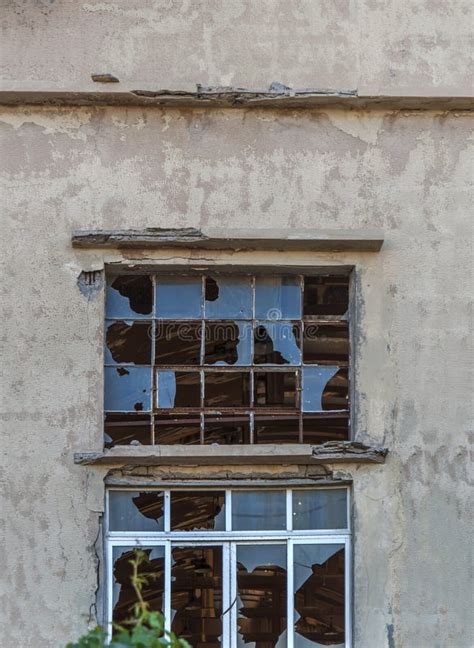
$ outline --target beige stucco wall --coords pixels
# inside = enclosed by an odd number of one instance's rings
[[[1,111],[4,202],[2,213],[2,304],[3,308],[2,467],[2,642],[20,647],[58,648],[85,629],[97,582],[94,550],[102,501],[104,469],[75,466],[73,451],[101,449],[102,294],[88,301],[77,288],[78,273],[124,259],[118,254],[72,250],[69,237],[73,228],[176,226],[319,228],[383,228],[387,239],[381,252],[364,254],[270,253],[214,254],[170,250],[144,255],[152,261],[183,263],[190,258],[242,263],[355,264],[357,274],[356,439],[390,448],[386,465],[336,468],[354,479],[354,636],[356,648],[467,648],[471,647],[467,464],[467,440],[472,392],[470,318],[472,158],[468,150],[473,121],[467,114],[350,112],[184,111],[149,109],[37,109],[20,107]]]
[[[265,88],[275,80],[294,87],[357,89],[360,94],[417,95],[470,95],[473,89],[472,3],[467,0],[444,2],[436,0],[300,0],[293,2],[282,0],[88,0],[3,0],[2,11],[1,77],[7,88],[20,83],[22,89],[64,87],[76,90],[97,90],[99,86],[90,81],[91,72],[109,72],[117,75],[124,89],[158,88],[193,89],[197,83],[214,86],[223,85]]]

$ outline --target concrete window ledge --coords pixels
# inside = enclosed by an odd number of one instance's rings
[[[146,466],[161,465],[194,465],[201,466],[210,465],[290,464],[353,463],[384,463],[388,451],[384,448],[367,446],[356,442],[330,442],[316,446],[305,444],[254,445],[244,446],[240,445],[230,446],[208,445],[185,446],[173,445],[137,446],[120,446],[100,452],[79,452],[74,454],[74,463],[82,465]]]

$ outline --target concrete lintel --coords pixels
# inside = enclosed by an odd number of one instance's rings
[[[201,230],[190,228],[177,229],[155,228],[148,228],[141,230],[77,230],[72,232],[72,246],[79,248],[174,248],[179,247],[215,250],[264,250],[344,252],[348,251],[365,252],[376,252],[381,249],[383,242],[383,233],[378,230],[292,230],[260,229],[247,230],[235,229],[205,229]]]
[[[136,106],[152,106],[176,108],[246,108],[251,107],[281,109],[315,109],[329,107],[354,109],[421,110],[472,110],[474,106],[474,97],[466,95],[456,96],[434,95],[361,95],[354,89],[325,89],[309,88],[293,89],[278,85],[269,89],[253,89],[233,87],[205,87],[197,84],[196,90],[182,89],[150,88],[150,84],[143,84],[143,89],[130,89],[121,87],[120,83],[106,84],[106,88],[77,87],[71,88],[45,83],[24,83],[4,82],[0,92],[0,104],[7,105],[31,104],[35,105],[76,106],[111,105]]]
[[[336,445],[326,444],[315,446],[307,444],[252,445],[218,446],[209,445],[195,446],[164,445],[146,446],[119,446],[100,452],[80,452],[74,454],[74,463],[85,465],[142,466],[165,465],[186,465],[205,466],[218,465],[291,465],[331,463],[384,463],[387,450],[349,442],[337,442]]]

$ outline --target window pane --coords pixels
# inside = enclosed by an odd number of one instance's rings
[[[287,568],[286,545],[237,545],[237,629],[238,633],[237,642],[238,648],[286,648],[287,610]]]
[[[254,360],[255,364],[296,365],[301,364],[300,335],[299,326],[289,322],[282,323],[270,322],[258,322],[255,329],[254,336]]]
[[[221,531],[225,530],[225,493],[222,491],[199,491],[195,492],[183,491],[175,491],[171,493],[171,531],[195,531],[199,530],[214,531],[212,530]]]
[[[155,416],[155,444],[169,445],[176,444],[200,444],[200,414],[187,414],[183,415]]]
[[[254,377],[254,407],[291,408],[296,408],[296,398],[297,394],[296,387],[296,372],[290,372],[275,371],[271,372],[255,372]]]
[[[157,278],[156,285],[156,317],[160,318],[179,319],[188,319],[200,318],[202,315],[202,281],[201,277],[172,277],[162,276]]]
[[[251,365],[251,359],[252,326],[250,322],[206,322],[205,327],[205,364],[214,365]]]
[[[348,309],[349,291],[349,277],[341,275],[332,275],[334,276],[304,277],[304,296],[303,313],[304,317],[317,318],[317,316],[341,316],[345,314]]]
[[[105,363],[110,364],[133,363],[139,365],[151,365],[151,344],[153,332],[152,322],[113,321],[107,324],[106,334]]]
[[[344,489],[327,489],[323,490],[297,490],[293,491],[293,530],[343,529],[348,528],[347,517],[347,491]]]
[[[136,557],[136,547],[113,547],[113,622],[120,624],[129,619],[133,612],[133,606],[138,602],[135,591],[131,583],[132,569],[130,561]],[[164,574],[165,551],[163,546],[156,546],[151,548],[143,547],[138,548],[146,555],[146,561],[139,565],[138,574],[147,574],[147,579],[142,591],[142,596],[149,606],[150,611],[163,612]]]
[[[343,323],[324,325],[312,323],[306,323],[304,327],[303,342],[303,362],[307,364],[330,365],[344,366],[348,364],[349,352],[349,347],[348,326],[346,322]]]
[[[206,372],[205,377],[205,406],[210,408],[231,407],[248,407],[250,403],[250,374],[246,372]]]
[[[295,648],[305,648],[325,646],[332,646],[336,648],[344,648],[345,631],[344,594],[345,589],[344,576],[344,546],[336,544],[314,545],[302,544],[294,546],[294,587],[295,629],[294,644]]]
[[[349,440],[349,419],[348,415],[329,415],[303,414],[303,442],[311,444],[319,444],[335,440]]]
[[[180,638],[185,639],[195,648],[221,648],[222,624],[222,547],[172,547],[171,585],[171,597],[172,619],[171,628]]]
[[[338,398],[340,386],[334,390],[331,391],[330,381],[339,373],[339,367],[329,367],[303,367],[303,376],[302,409],[307,412],[317,412],[330,409],[347,409],[347,399],[343,397],[346,395],[347,385],[340,398]]]
[[[163,408],[200,407],[201,399],[201,393],[200,372],[189,372],[157,371],[157,389],[158,397],[157,408]]]
[[[243,415],[241,416],[205,416],[204,433],[204,443],[209,444],[215,443],[220,444],[246,444],[250,443],[250,426],[249,415]]]
[[[252,281],[250,277],[242,276],[218,276],[214,278],[210,277],[206,277],[205,284],[205,317],[208,319],[252,319],[253,304]]]
[[[293,276],[281,277],[256,277],[255,302],[255,317],[259,319],[269,320],[292,319],[301,319],[301,287],[299,277],[291,277]]]
[[[286,495],[285,491],[232,491],[232,530],[282,530],[286,529]]]
[[[200,361],[201,342],[202,330],[201,323],[195,322],[176,322],[168,321],[157,321],[155,333],[155,362],[159,365],[198,365]]]
[[[108,518],[110,531],[153,531],[155,532],[164,530],[164,499],[163,492],[118,491],[111,490],[109,493],[109,514]]]
[[[299,416],[268,416],[256,415],[254,420],[255,436],[255,443],[298,443],[299,439]]]
[[[152,313],[152,305],[153,297],[152,282],[150,277],[145,275],[138,276],[130,275],[124,275],[122,276],[109,278],[107,282],[106,293],[106,317],[110,318],[129,319],[134,319],[150,317]]]
[[[131,414],[117,414],[107,413],[105,417],[105,428],[104,432],[105,440],[105,447],[108,448],[118,445],[129,445],[133,440],[141,444],[151,444],[151,419],[150,415]]]
[[[105,387],[105,396],[104,403],[106,411],[150,411],[151,407],[151,369],[148,367],[105,367],[104,371]]]

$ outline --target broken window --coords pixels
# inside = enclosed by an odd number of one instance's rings
[[[165,274],[111,276],[107,282],[105,341],[105,447],[129,444],[175,444],[319,443],[349,439],[349,370],[350,342],[348,318],[349,294],[349,276],[344,274],[324,275],[231,275],[216,273],[211,275],[193,274],[180,276]]]
[[[107,617],[109,631],[112,635],[112,622],[122,622],[129,616],[137,597],[130,583],[131,563],[138,548],[146,555],[138,570],[147,576],[143,594],[151,609],[164,612],[166,626],[196,647],[223,648],[234,646],[244,648],[301,648],[323,646],[342,648],[349,645],[349,565],[346,558],[350,550],[350,537],[347,488],[326,488],[245,487],[221,489],[198,487],[192,490],[188,487],[133,490],[112,489],[108,490],[106,535]]]

